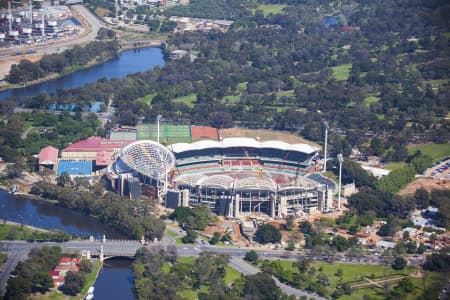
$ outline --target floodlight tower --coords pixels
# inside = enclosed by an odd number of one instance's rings
[[[324,155],[324,161],[323,172],[326,172],[327,168],[327,143],[328,135],[329,125],[327,121],[324,121],[325,131]]]
[[[162,115],[158,115],[156,119],[157,121],[157,142],[160,143],[160,121],[162,117]]]
[[[341,184],[342,170],[342,166],[344,159],[342,154],[341,153],[337,155],[337,156],[339,163],[339,179],[338,196],[338,205],[337,209],[340,210],[341,208]]]

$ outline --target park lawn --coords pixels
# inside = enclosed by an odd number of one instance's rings
[[[196,290],[192,289],[189,288],[178,291],[177,294],[182,297],[190,300],[194,300],[198,299],[198,294],[202,292],[206,293],[207,291],[208,293],[208,287],[204,285],[202,285],[201,284],[200,289]]]
[[[324,273],[328,277],[330,285],[329,288],[333,289],[337,286],[345,283],[358,281],[364,277],[369,277],[382,278],[383,276],[402,275],[406,275],[411,273],[415,270],[412,268],[406,268],[403,270],[398,271],[394,270],[388,265],[357,264],[353,264],[336,262],[331,264],[324,262],[313,262],[309,265],[317,270],[313,278],[317,278],[318,274]],[[279,260],[279,261],[285,270],[289,270],[294,273],[299,271],[291,264],[295,261],[289,260]],[[367,289],[356,290],[352,295],[347,298],[338,298],[341,299],[362,299],[362,297],[355,297],[358,291],[359,295],[367,294],[367,291],[372,289]],[[342,279],[335,275],[338,269],[342,269],[343,273]],[[318,270],[322,267],[322,271]]]
[[[395,170],[400,169],[406,166],[407,164],[404,162],[391,162],[384,166],[385,169],[394,171]]]
[[[241,91],[246,91],[247,89],[248,82],[242,82],[237,85],[237,90],[243,92]]]
[[[254,13],[256,10],[262,10],[263,13],[265,17],[269,15],[270,14],[280,14],[282,11],[287,5],[279,4],[259,4],[255,10],[254,9]]]
[[[366,107],[370,107],[371,104],[379,102],[380,98],[376,96],[371,95],[371,96],[366,97],[363,102]]]
[[[375,278],[386,276],[396,275],[401,274],[409,274],[415,270],[407,268],[404,270],[398,271],[394,270],[388,265],[355,264],[341,263],[335,263],[331,264],[323,262],[315,262],[310,265],[315,267],[317,271],[316,274],[321,274],[318,270],[320,267],[324,270],[321,271],[328,276],[331,285],[337,286],[335,285],[341,282],[343,283],[360,280],[364,277],[368,277],[374,275]],[[342,281],[338,277],[334,275],[338,269],[342,269],[343,272]]]
[[[177,238],[177,234],[174,232],[166,228],[165,233],[169,236],[175,238]]]
[[[0,224],[0,240],[9,240],[8,236],[11,231],[15,231],[13,240],[24,240],[28,237],[32,236],[33,232],[34,231],[26,227],[23,227],[20,225]]]
[[[221,103],[223,103],[227,102],[232,104],[237,103],[239,102],[241,95],[241,93],[240,93],[236,95],[229,95],[225,96],[221,99]]]
[[[152,105],[152,101],[153,99],[156,95],[156,93],[152,93],[150,94],[149,94],[141,98],[137,99],[137,101],[144,103],[148,106],[151,107]]]
[[[200,289],[196,290],[188,289],[184,289],[180,291],[177,293],[178,295],[186,298],[192,300],[194,300],[198,298],[198,294],[202,292],[208,292],[209,288],[209,287],[205,285],[200,285]],[[241,276],[241,273],[229,266],[225,266],[225,271],[226,271],[224,280],[226,285],[229,285]],[[196,259],[196,257],[188,257],[182,256],[184,257],[179,257],[177,260],[178,262],[193,265]]]
[[[86,280],[84,285],[80,293],[83,297],[91,286],[93,286],[97,277],[98,272],[99,272],[102,267],[102,262],[99,261],[101,260],[97,260],[94,265],[93,271],[86,276]],[[79,297],[75,297],[76,300]]]
[[[170,267],[171,267],[169,263],[170,262],[165,261],[162,267],[162,271],[164,274],[168,274],[170,271]]]
[[[192,93],[185,96],[183,96],[172,99],[173,102],[179,103],[183,103],[187,105],[188,107],[192,109],[194,107],[196,99],[196,94],[194,93]]]
[[[284,91],[276,92],[277,99],[278,99],[284,96],[285,97],[295,97],[294,90],[288,90]]]
[[[50,291],[44,294],[37,294],[31,295],[31,299],[40,300],[63,300],[69,297],[60,292],[53,290],[54,291]]]
[[[352,65],[351,63],[349,64],[343,64],[332,68],[333,74],[336,80],[341,81],[347,80],[349,78],[351,67],[352,69]]]
[[[225,277],[224,279],[225,285],[229,285],[231,284],[237,279],[241,277],[241,273],[235,269],[227,265],[225,268],[226,274],[225,272]]]
[[[433,162],[437,162],[450,155],[450,144],[448,143],[442,144],[428,143],[426,144],[416,145],[408,147],[408,154],[413,154],[418,150],[419,150],[424,154],[429,156],[432,158]]]

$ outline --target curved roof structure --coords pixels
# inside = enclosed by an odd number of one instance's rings
[[[284,142],[278,141],[273,141],[259,142],[252,138],[224,138],[221,142],[210,140],[205,140],[197,142],[191,143],[178,143],[168,146],[169,149],[175,153],[179,153],[189,151],[202,150],[210,148],[231,148],[235,147],[254,148],[260,149],[264,148],[268,148],[277,149],[285,151],[295,151],[310,154],[320,149],[307,144],[289,144]]]
[[[234,178],[231,177],[226,175],[213,175],[202,178],[199,182],[199,185],[204,186],[215,188],[229,189],[233,187]]]
[[[265,190],[276,191],[277,187],[276,183],[269,177],[259,177],[253,176],[255,177],[250,177],[242,178],[238,179],[235,184],[235,189],[238,190]]]
[[[156,142],[148,140],[142,140],[131,143],[122,149],[119,154],[121,169],[127,169],[127,167],[153,179],[160,180],[164,179],[169,172],[175,165],[175,158],[172,152],[164,146]]]

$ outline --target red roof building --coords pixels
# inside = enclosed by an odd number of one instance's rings
[[[52,277],[58,277],[60,272],[55,270],[50,270],[52,271],[48,271],[48,275],[50,275]]]
[[[61,157],[65,159],[78,159],[97,160],[97,154],[101,152],[112,153],[117,151],[134,141],[126,140],[111,140],[100,137],[93,136],[89,138],[75,143],[63,149],[61,153]]]
[[[218,140],[218,132],[216,128],[205,126],[191,126],[191,137],[193,140],[202,139],[209,139]]]
[[[39,165],[54,165],[57,163],[58,155],[58,149],[51,146],[47,146],[40,151],[39,156]]]
[[[62,257],[60,260],[60,264],[63,265],[78,265],[80,263],[81,259],[79,258],[72,258]]]

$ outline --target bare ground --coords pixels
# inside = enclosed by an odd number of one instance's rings
[[[5,76],[9,74],[10,69],[13,64],[19,64],[19,63],[22,59],[26,59],[32,62],[36,62],[36,61],[40,60],[43,55],[22,55],[20,56],[13,56],[9,58],[0,60],[0,78],[2,78]]]
[[[428,191],[435,190],[449,190],[450,188],[450,181],[448,180],[431,179],[427,178],[419,178],[410,183],[403,189],[399,192],[399,195],[410,195],[414,194],[417,189],[422,188],[423,188]]]

